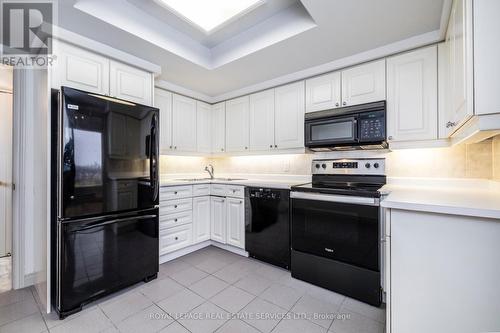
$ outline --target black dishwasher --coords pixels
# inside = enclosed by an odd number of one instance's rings
[[[290,268],[290,239],[289,198],[290,194],[289,190],[264,188],[248,187],[246,191],[245,242],[245,249],[249,254],[252,257],[265,262],[288,269]]]

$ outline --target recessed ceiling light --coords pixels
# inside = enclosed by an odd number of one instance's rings
[[[207,34],[211,33],[219,29],[224,25],[263,4],[267,0],[155,0],[165,6],[183,19],[203,30]]]

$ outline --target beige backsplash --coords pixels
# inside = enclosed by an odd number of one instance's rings
[[[426,177],[449,178],[467,178],[500,179],[500,136],[477,144],[465,145],[458,145],[453,147],[443,148],[416,149],[398,150],[386,154],[387,174],[392,177]],[[161,174],[190,173],[203,173],[204,166],[211,163],[218,174],[233,174],[238,173],[261,174],[288,174],[305,175],[310,174],[311,161],[315,156],[311,154],[295,154],[291,155],[274,155],[246,156],[214,158],[175,156],[161,156]]]

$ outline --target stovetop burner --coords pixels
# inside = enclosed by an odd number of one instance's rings
[[[300,185],[291,187],[293,191],[312,192],[330,194],[347,195],[369,197],[380,197],[380,193],[378,190],[386,184],[385,167],[385,159],[351,159],[349,160],[343,159],[341,160],[314,160],[312,164],[312,182],[307,184]]]

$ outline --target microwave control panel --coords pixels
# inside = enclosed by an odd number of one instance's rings
[[[359,138],[360,142],[366,142],[385,141],[386,137],[386,125],[385,112],[374,112],[361,115],[358,120],[359,122]]]

